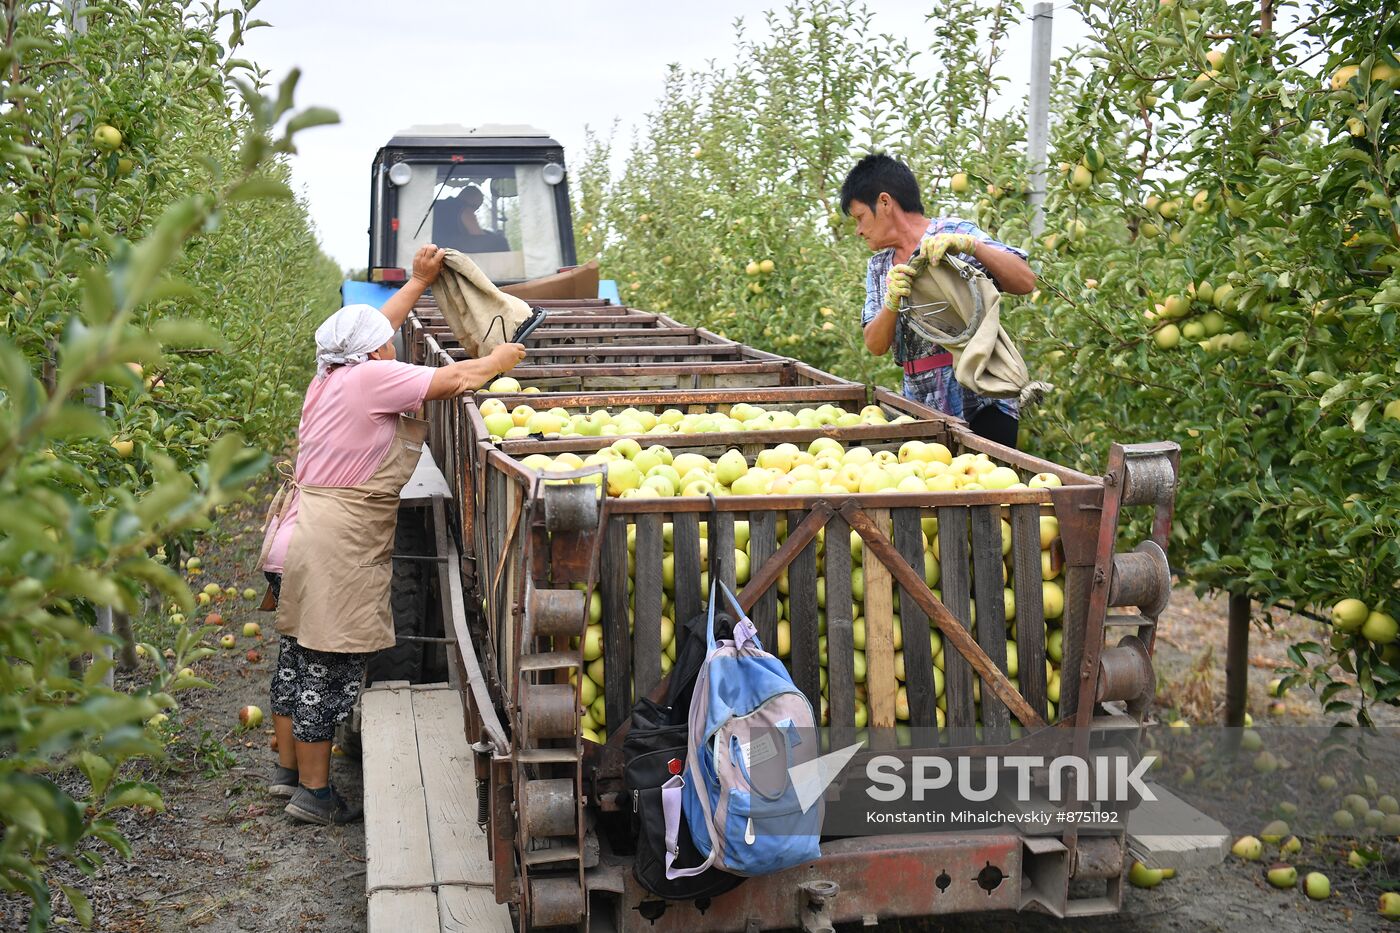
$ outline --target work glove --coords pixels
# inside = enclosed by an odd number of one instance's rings
[[[898,264],[891,269],[887,276],[884,306],[889,310],[898,311],[902,299],[906,297],[911,293],[914,270],[906,264]]]
[[[924,238],[919,249],[927,258],[930,264],[936,264],[948,253],[972,255],[978,242],[977,238],[969,234],[958,234],[938,233]]]

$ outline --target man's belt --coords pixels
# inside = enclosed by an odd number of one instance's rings
[[[912,376],[927,372],[938,368],[951,366],[955,363],[951,352],[944,352],[902,363],[905,374]]]

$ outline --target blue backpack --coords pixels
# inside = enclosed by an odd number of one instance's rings
[[[775,872],[819,858],[824,805],[820,795],[804,810],[789,769],[819,757],[820,745],[811,706],[779,660],[762,649],[755,628],[725,586],[714,579],[711,586],[707,624],[707,655],[697,678],[690,707],[686,764],[684,772],[663,784],[667,878],[687,877],[713,867],[738,875],[753,876]],[[675,868],[682,816],[704,863],[692,868]],[[736,620],[733,639],[715,642],[714,619],[717,594],[723,594]]]

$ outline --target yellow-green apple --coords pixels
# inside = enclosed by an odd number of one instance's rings
[[[1324,900],[1329,898],[1331,894],[1330,881],[1327,876],[1319,872],[1309,872],[1304,879],[1304,886],[1305,892],[1310,899],[1317,900]]]

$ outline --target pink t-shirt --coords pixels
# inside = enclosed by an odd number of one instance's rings
[[[375,473],[395,438],[398,415],[418,409],[424,400],[435,369],[389,360],[369,360],[359,364],[334,368],[323,378],[314,378],[307,390],[299,428],[295,475],[297,482],[315,486],[351,487],[364,483]],[[299,494],[294,491],[282,521],[274,519],[267,532],[272,542],[263,570],[281,573],[298,514]]]

